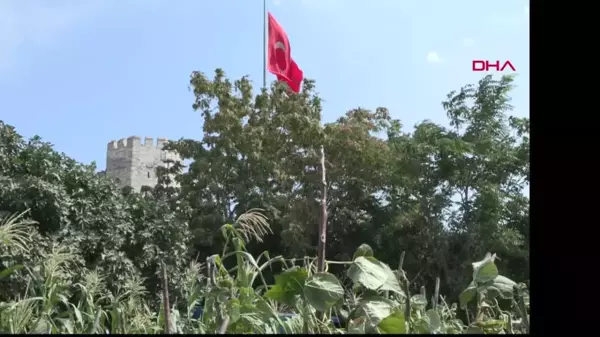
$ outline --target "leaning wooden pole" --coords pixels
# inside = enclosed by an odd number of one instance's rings
[[[322,184],[321,207],[321,217],[319,227],[318,255],[318,271],[322,273],[325,269],[325,258],[326,244],[327,222],[327,185],[326,174],[325,155],[324,146],[321,146],[321,162]]]
[[[164,309],[165,327],[165,334],[171,334],[171,326],[170,307],[169,300],[168,283],[166,265],[163,261],[162,264],[162,281]]]

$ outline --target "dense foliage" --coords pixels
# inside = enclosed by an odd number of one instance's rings
[[[117,188],[110,179],[96,174],[96,166],[78,163],[35,136],[27,142],[10,126],[0,122],[0,292],[0,330],[14,332],[162,332],[164,315],[161,305],[161,264],[167,265],[173,328],[180,332],[328,332],[341,332],[328,322],[332,311],[344,321],[344,332],[462,332],[527,331],[528,325],[526,285],[511,282],[529,280],[529,199],[523,192],[529,182],[529,119],[509,117],[512,77],[485,77],[476,85],[469,85],[449,94],[442,104],[449,118],[448,127],[425,120],[411,132],[403,132],[401,122],[392,118],[386,108],[352,110],[332,124],[321,125],[321,105],[312,81],[306,80],[301,94],[291,94],[279,83],[253,97],[251,84],[246,77],[231,83],[219,69],[212,80],[195,71],[189,80],[195,97],[193,108],[204,116],[204,134],[201,140],[183,139],[167,145],[185,160],[158,171],[159,183],[137,192]],[[313,269],[316,252],[321,190],[319,151],[322,144],[327,155],[328,205],[327,274]],[[204,303],[204,313],[198,321],[192,315],[198,303]],[[295,312],[294,318],[283,322],[275,312]],[[455,310],[454,301],[467,311]],[[426,288],[435,295],[429,300]]]

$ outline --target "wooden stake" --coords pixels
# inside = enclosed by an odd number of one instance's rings
[[[324,146],[321,146],[321,160],[322,182],[321,219],[319,227],[318,255],[318,271],[322,273],[325,269],[326,236],[327,230],[327,185],[326,176],[325,155]]]

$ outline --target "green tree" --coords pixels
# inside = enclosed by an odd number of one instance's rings
[[[407,251],[406,266],[419,272],[421,284],[431,284],[436,276],[443,276],[451,294],[456,295],[469,275],[469,267],[465,260],[473,260],[489,251],[497,252],[503,259],[499,266],[510,268],[509,274],[516,273],[519,278],[528,278],[528,199],[523,193],[529,174],[529,119],[507,118],[506,113],[511,110],[509,94],[513,78],[506,76],[497,81],[487,75],[476,85],[467,85],[458,92],[451,92],[443,105],[448,113],[450,129],[427,121],[417,125],[414,132],[405,135],[397,129],[387,137],[394,154],[387,195],[393,220],[386,231],[387,247],[400,246]],[[399,252],[385,249],[395,255]],[[427,264],[427,269],[420,267]]]
[[[202,73],[193,72],[190,82],[195,98],[193,108],[204,116],[204,135],[201,141],[186,139],[171,143],[170,148],[178,151],[184,160],[191,160],[188,171],[179,177],[181,201],[187,210],[196,250],[202,255],[207,256],[214,245],[219,243],[220,235],[218,228],[224,223],[231,223],[246,210],[259,207],[265,210],[270,219],[275,235],[268,238],[263,248],[276,251],[287,244],[279,239],[281,232],[298,225],[305,226],[302,220],[290,216],[294,209],[302,209],[303,214],[310,214],[315,202],[306,195],[314,195],[314,190],[305,188],[303,184],[311,183],[316,177],[314,168],[318,162],[314,145],[323,137],[319,124],[321,107],[319,98],[312,93],[312,81],[305,81],[303,94],[287,96],[284,86],[276,85],[269,91],[264,90],[253,98],[251,83],[246,77],[232,83],[226,78],[222,70],[217,70],[214,79],[210,80]]]
[[[60,243],[75,255],[80,267],[98,271],[107,278],[109,286],[115,289],[121,287],[132,277],[145,277],[150,290],[155,290],[158,284],[156,273],[160,261],[164,259],[172,270],[172,281],[176,283],[187,260],[189,238],[187,224],[171,211],[169,205],[165,200],[133,194],[122,193],[110,179],[97,175],[95,165],[83,165],[63,154],[54,151],[51,144],[44,142],[37,135],[27,142],[12,127],[0,121],[0,209],[8,214],[19,213],[29,210],[27,214],[37,225],[36,245],[24,256],[13,255],[13,264],[38,259]],[[18,284],[22,289],[28,284],[24,281]]]
[[[454,213],[449,225],[456,238],[452,256],[458,259],[479,256],[493,250],[507,262],[517,259],[522,261],[522,266],[528,263],[528,236],[527,232],[528,200],[523,193],[527,186],[529,174],[529,119],[508,118],[507,114],[512,108],[509,95],[514,78],[510,76],[505,76],[495,81],[490,74],[479,81],[478,86],[465,86],[457,93],[453,92],[448,95],[448,100],[443,103],[456,136],[455,140],[460,144],[460,150],[450,154],[454,173],[448,181],[460,198],[456,204],[458,209]],[[527,277],[521,273],[520,277]],[[521,271],[527,273],[527,269]]]
[[[231,222],[245,210],[258,207],[266,210],[275,234],[266,238],[259,250],[267,249],[273,254],[284,253],[294,256],[315,255],[320,214],[321,179],[320,170],[320,146],[325,146],[328,172],[328,208],[329,212],[328,249],[329,259],[349,259],[358,243],[374,231],[375,221],[380,221],[381,200],[379,194],[385,185],[388,151],[385,140],[376,137],[375,133],[384,132],[394,124],[385,108],[380,108],[373,112],[363,109],[354,109],[334,123],[321,126],[321,99],[313,92],[314,82],[305,79],[302,93],[288,95],[285,86],[277,83],[253,97],[251,84],[246,78],[233,82],[226,79],[222,70],[218,70],[211,81],[203,73],[193,72],[190,82],[195,98],[193,108],[202,113],[204,120],[202,141],[183,139],[169,145],[171,149],[178,151],[184,160],[190,160],[189,170],[178,178],[181,184],[181,197],[190,213],[188,219],[195,234],[196,251],[205,256],[219,239],[218,229],[223,223]]]

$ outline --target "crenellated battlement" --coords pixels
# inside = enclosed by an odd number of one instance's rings
[[[127,147],[125,138],[118,140],[112,140],[108,143],[107,147],[109,151],[121,148],[123,148]]]
[[[144,137],[132,136],[115,141],[112,141],[107,144],[106,176],[114,178],[118,181],[120,186],[129,186],[138,191],[144,186],[155,186],[157,182],[157,178],[155,169],[159,166],[164,165],[165,161],[170,160],[181,160],[176,152],[164,151],[163,148],[168,139],[163,137]]]
[[[156,140],[152,137],[145,137],[142,144],[141,137],[137,136],[131,136],[129,137],[110,141],[107,145],[107,149],[110,151],[126,148],[144,147],[147,148],[156,148],[161,149],[168,140],[167,138],[161,137],[157,137]]]

